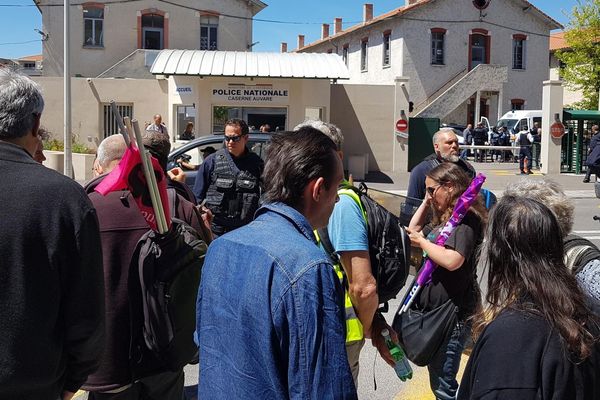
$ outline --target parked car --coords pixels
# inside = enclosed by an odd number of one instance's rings
[[[184,171],[186,175],[185,183],[193,189],[198,169],[207,155],[224,147],[224,142],[223,135],[206,135],[190,141],[186,144],[172,151],[168,158],[168,169],[176,167],[181,167]],[[250,133],[247,147],[252,151],[260,156],[264,160],[266,156],[266,150],[270,141],[271,135],[267,134]]]

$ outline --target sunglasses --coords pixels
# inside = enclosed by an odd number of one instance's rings
[[[438,187],[439,188],[443,184],[439,184],[434,186],[428,187],[426,187],[426,190],[430,197],[434,197],[433,196]]]
[[[244,135],[226,136],[225,134],[224,139],[227,142],[231,141],[235,143],[239,142],[242,138]]]

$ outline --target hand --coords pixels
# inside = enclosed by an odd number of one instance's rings
[[[422,231],[415,231],[409,228],[406,228],[406,230],[409,235],[409,237],[411,241],[411,246],[416,247],[422,248],[421,244],[423,239],[425,241],[425,237]]]
[[[384,329],[388,329],[389,332],[392,339],[395,343],[398,343],[398,338],[396,333],[387,323],[384,318],[380,313],[376,313],[371,327],[371,341],[373,346],[377,348],[378,351],[381,356],[389,365],[393,367],[395,366],[395,362],[388,349],[384,339],[380,332]]]
[[[186,176],[182,169],[178,167],[175,167],[168,171],[167,172],[167,173],[171,179],[178,182],[185,183],[185,178]]]
[[[61,396],[61,399],[64,400],[70,400],[74,397],[75,393],[74,392],[64,391],[63,392]]]
[[[200,205],[200,211],[204,225],[205,225],[209,232],[211,231],[211,226],[213,218],[213,214],[211,210],[206,207],[206,206],[202,205],[201,207]]]

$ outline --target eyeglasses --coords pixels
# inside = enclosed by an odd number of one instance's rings
[[[224,138],[225,141],[227,142],[231,141],[235,143],[239,142],[242,138],[245,135],[241,135],[229,136],[225,135]]]
[[[443,184],[439,184],[434,186],[428,187],[426,187],[426,190],[430,197],[434,197],[433,196],[438,187],[439,188]]]

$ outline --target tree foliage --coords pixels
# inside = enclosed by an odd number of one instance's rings
[[[561,75],[568,88],[581,91],[583,95],[583,100],[573,105],[577,108],[590,109],[598,109],[598,105],[600,85],[600,0],[578,0],[572,11],[571,17],[565,35],[565,40],[568,47],[556,53],[556,57],[562,62]]]

